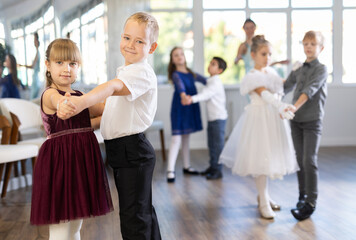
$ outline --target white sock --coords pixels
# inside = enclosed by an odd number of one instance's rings
[[[80,240],[80,231],[82,224],[83,220],[81,219],[73,221],[70,222],[70,231],[69,236],[70,234],[70,240]]]
[[[190,145],[189,147],[190,139],[190,134],[184,134],[186,135],[182,135],[182,146],[183,164],[184,168],[188,169],[191,165],[190,162]]]
[[[78,219],[80,220],[76,220],[63,223],[49,225],[49,240],[80,240],[80,231],[83,219]]]
[[[175,166],[177,158],[179,151],[180,146],[182,137],[181,135],[173,135],[171,138],[171,140],[169,152],[168,158],[167,171],[175,171]]]
[[[269,201],[268,186],[268,180],[266,175],[261,175],[257,177],[256,176],[255,181],[256,185],[260,201],[260,205],[269,205]]]
[[[60,240],[69,239],[69,222],[64,222],[66,223],[53,224],[49,225],[49,240]]]

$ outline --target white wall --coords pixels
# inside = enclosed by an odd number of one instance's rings
[[[356,96],[356,86],[338,86],[328,85],[328,95],[325,110],[326,114],[325,115],[323,127],[323,133],[321,143],[322,146],[356,146],[356,112],[355,108]],[[170,113],[171,102],[173,93],[173,85],[161,85],[158,89],[158,109],[156,115],[156,119],[163,120],[165,129],[165,145],[168,150],[169,148],[171,134]],[[247,103],[246,97],[241,97],[238,86],[226,86],[227,106],[229,117],[226,128],[226,136],[230,133]],[[207,122],[206,117],[205,104],[201,102],[201,113],[204,130],[191,135],[191,149],[203,149],[207,148],[206,138],[207,140],[206,130]],[[158,133],[150,132],[147,136],[156,149],[160,149],[159,137]],[[286,101],[291,100],[291,94],[286,95]]]

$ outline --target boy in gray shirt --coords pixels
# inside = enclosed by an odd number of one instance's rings
[[[320,32],[312,31],[308,31],[303,38],[303,42],[304,52],[306,56],[306,60],[302,66],[296,70],[291,72],[284,84],[284,92],[288,93],[295,87],[293,98],[293,103],[296,108],[295,112],[295,116],[291,123],[292,136],[296,153],[297,159],[300,169],[297,174],[299,187],[299,199],[295,209],[290,210],[294,217],[299,220],[303,220],[309,218],[315,210],[318,191],[318,171],[317,158],[322,130],[322,122],[324,115],[324,106],[327,95],[327,67],[319,62],[318,56],[324,47],[324,38]]]

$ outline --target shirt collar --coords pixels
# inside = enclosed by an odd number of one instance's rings
[[[305,62],[304,61],[303,66],[308,67],[313,67],[319,63],[319,61],[317,58],[312,61],[310,62]]]

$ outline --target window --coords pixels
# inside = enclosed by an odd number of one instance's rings
[[[344,50],[343,62],[347,58],[348,64],[344,63],[345,81],[351,81],[353,62],[351,57],[352,53],[352,24],[355,20],[351,11],[356,10],[356,4],[354,0],[335,1],[329,0],[276,0],[272,1],[258,0],[236,0],[232,1],[224,0],[217,1],[213,0],[186,0],[182,1],[174,0],[150,0],[152,13],[159,20],[160,30],[159,45],[153,57],[154,61],[153,65],[156,72],[161,78],[166,80],[166,70],[169,59],[169,53],[171,48],[177,44],[185,47],[188,64],[191,68],[191,63],[199,62],[204,58],[204,69],[198,69],[207,73],[206,68],[212,56],[219,55],[227,61],[228,67],[221,77],[226,85],[239,83],[245,74],[243,60],[237,66],[232,63],[236,55],[238,46],[245,41],[245,34],[241,27],[247,17],[253,19],[257,26],[255,34],[262,34],[271,42],[273,49],[272,57],[273,61],[290,60],[290,64],[273,66],[282,77],[286,77],[291,70],[294,62],[299,61],[306,61],[301,41],[305,33],[310,30],[321,31],[325,38],[325,47],[319,58],[321,62],[327,66],[329,73],[328,82],[341,81],[341,76],[334,76],[334,70],[337,65],[337,75],[341,64],[341,54],[334,50],[335,46],[341,47],[341,43],[335,41],[334,30],[342,25],[339,21],[333,22],[337,19],[341,19],[338,9],[345,8],[344,17],[344,34],[343,41],[348,50]],[[203,40],[203,51],[198,47]],[[200,32],[205,35],[202,40]]]
[[[187,64],[190,67],[192,67],[193,59],[193,49],[194,43],[193,36],[192,21],[193,21],[191,12],[184,12],[178,11],[176,12],[154,12],[153,14],[157,20],[159,25],[160,30],[158,42],[158,46],[153,56],[153,66],[155,70],[159,83],[167,82],[167,68],[170,58],[170,52],[174,46],[179,46],[184,48]]]
[[[343,52],[342,50],[343,56],[342,60],[343,66],[343,75],[342,82],[345,83],[356,83],[356,78],[355,80],[356,72],[356,62],[355,53],[356,55],[355,46],[355,40],[354,34],[355,28],[354,24],[356,19],[356,9],[351,9],[349,10],[345,10],[343,13]]]
[[[256,24],[257,25],[255,34],[257,35],[259,34],[264,35],[266,39],[271,43],[272,47],[272,62],[276,62],[288,59],[287,52],[287,17],[286,13],[276,12],[259,12],[257,13],[252,13],[251,17]],[[288,72],[287,65],[278,64],[273,66],[282,77],[286,79]],[[268,21],[265,20],[268,19]]]
[[[333,53],[332,48],[332,12],[329,10],[296,10],[292,12],[292,20],[293,24],[292,35],[292,62],[305,62],[305,57],[302,44],[302,40],[306,31],[312,30],[316,30],[320,31],[323,35],[325,39],[324,49],[319,56],[319,61],[326,65],[328,70],[329,74],[328,82],[332,82],[332,74],[333,70],[332,53]],[[316,19],[315,16],[319,16]],[[310,21],[311,18],[314,21]]]
[[[0,42],[4,47],[5,43],[5,32],[4,27],[2,23],[0,23]]]
[[[105,4],[101,3],[84,12],[85,13],[80,12],[76,13],[82,17],[75,18],[68,23],[63,27],[61,32],[63,37],[68,37],[76,43],[81,52],[83,61],[77,81],[88,85],[93,84],[95,85],[103,83],[107,81],[107,71],[106,52],[107,38],[105,26],[104,5]]]
[[[11,36],[13,40],[13,52],[19,64],[24,64],[30,66],[32,65],[36,55],[36,49],[34,45],[34,33],[37,32],[39,36],[39,43],[40,41],[39,50],[40,64],[39,79],[43,85],[45,81],[44,78],[45,67],[44,66],[45,54],[45,50],[51,41],[55,40],[54,15],[54,10],[52,6],[45,5],[42,9],[40,9],[34,16],[30,16],[27,20],[19,24],[21,25],[28,22],[28,19],[36,19],[22,28],[13,29],[11,32]],[[32,85],[33,79],[32,79],[34,70],[29,68],[22,67],[18,67],[18,75],[23,85],[30,86]],[[37,19],[34,17],[38,15]]]
[[[244,69],[242,66],[243,62],[241,60],[238,67],[234,67],[234,59],[236,56],[238,46],[245,41],[245,35],[242,29],[242,24],[238,26],[236,23],[243,23],[246,19],[244,11],[208,11],[203,14],[204,30],[204,67],[205,75],[208,76],[207,68],[211,60],[215,55],[223,58],[227,62],[228,66],[227,68],[221,76],[221,79],[226,83],[234,83],[245,74]]]
[[[175,9],[180,8],[191,9],[193,6],[193,0],[151,0],[150,2],[152,10],[153,9]]]
[[[287,8],[289,4],[288,2],[290,1],[286,0],[275,0],[271,1],[259,0],[249,0],[249,7],[254,8]]]

